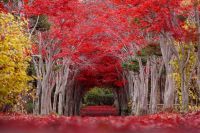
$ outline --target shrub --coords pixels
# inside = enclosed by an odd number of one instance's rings
[[[84,104],[89,105],[113,105],[114,101],[114,96],[112,92],[113,91],[108,90],[110,89],[99,88],[95,88],[91,90],[85,95],[84,100]]]

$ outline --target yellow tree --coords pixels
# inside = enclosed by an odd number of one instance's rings
[[[29,49],[30,45],[29,38],[28,40],[28,35],[26,32],[26,27],[27,23],[25,21],[10,14],[2,13],[0,13],[0,109],[4,104],[9,103],[13,103],[21,92],[25,90],[27,90],[28,86],[27,83],[30,79],[26,72],[27,68],[29,64],[30,58],[27,53],[27,49]]]
[[[181,110],[185,111],[183,110],[190,108],[191,110],[191,106],[189,106],[189,101],[193,100],[197,100],[198,94],[195,94],[196,90],[193,84],[192,85],[193,77],[195,74],[197,59],[195,51],[195,45],[191,43],[187,44],[183,44],[177,41],[176,46],[178,53],[178,58],[172,60],[171,63],[174,69],[174,71],[173,76],[176,83],[176,85],[178,97],[179,102],[181,106]],[[184,105],[184,99],[187,99],[187,105]],[[186,93],[182,92],[185,91]]]

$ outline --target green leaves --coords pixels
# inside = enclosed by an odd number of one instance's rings
[[[45,15],[41,15],[40,14],[39,19],[38,16],[35,16],[31,17],[32,23],[32,27],[34,27],[37,22],[36,30],[43,31],[48,31],[50,29],[51,25],[49,21],[48,22],[48,17]],[[37,18],[38,19],[38,23],[37,20]]]
[[[84,100],[85,101],[87,105],[100,105],[98,104],[112,105],[114,102],[114,96],[111,90],[103,88],[94,88],[91,90],[85,95]]]

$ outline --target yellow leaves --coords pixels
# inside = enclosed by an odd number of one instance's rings
[[[183,0],[181,3],[182,6],[184,7],[188,6],[192,4],[191,0]]]
[[[191,84],[190,75],[193,70],[194,65],[197,59],[195,52],[195,47],[192,43],[186,44],[184,44],[179,42],[175,42],[176,45],[175,45],[178,52],[180,61],[182,61],[188,64],[185,64],[185,75],[186,73],[185,81],[184,81],[186,85],[189,85],[189,90],[188,88],[189,94],[189,98],[192,100],[196,99],[196,97],[193,91],[191,91],[192,86]],[[176,85],[176,89],[178,97],[178,99],[181,106],[182,104],[182,97],[181,82],[181,78],[180,67],[178,63],[178,59],[174,58],[170,63],[173,67],[174,70],[173,77],[175,81]],[[189,59],[188,57],[189,54]],[[188,58],[188,62],[187,60]]]
[[[195,105],[197,106],[195,106],[189,105],[189,111],[199,111],[200,110],[200,106]]]
[[[183,0],[181,4],[183,6],[197,5],[199,5],[200,4],[200,0],[194,0],[196,1],[192,0]]]
[[[29,64],[30,58],[28,55],[25,55],[25,50],[30,48],[30,42],[28,38],[28,34],[26,33],[24,28],[27,24],[26,22],[17,18],[10,14],[0,13],[0,105],[6,102],[5,98],[11,99],[16,95],[23,91],[24,90],[28,89],[28,87],[27,82],[31,79],[26,73],[27,68]]]

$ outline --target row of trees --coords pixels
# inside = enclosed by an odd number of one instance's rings
[[[164,104],[164,109],[173,109],[175,104],[179,104],[182,111],[188,111],[190,105],[196,103],[198,106],[200,95],[200,41],[199,32],[200,27],[199,12],[199,0],[189,1],[185,0],[126,0],[101,0],[95,1],[53,0],[15,0],[13,1],[4,1],[1,6],[8,12],[12,13],[16,16],[29,20],[29,24],[27,30],[29,34],[28,37],[32,42],[32,60],[35,70],[36,92],[36,98],[34,98],[34,114],[47,114],[54,112],[59,114],[72,115],[79,114],[81,99],[87,90],[95,86],[109,87],[114,89],[114,93],[118,100],[118,107],[121,114],[128,108],[128,101],[131,101],[132,110],[132,114],[140,115],[150,113],[157,113],[157,104]]]
[[[113,39],[113,35],[109,35],[106,31],[107,24],[99,19],[99,14],[106,15],[105,10],[107,11],[111,8],[104,3],[81,3],[77,1],[50,1],[49,5],[41,4],[41,1],[34,1],[31,6],[28,7],[26,11],[32,15],[38,15],[39,18],[42,15],[48,16],[50,23],[53,23],[50,30],[46,31],[35,31],[39,33],[40,42],[36,44],[36,51],[33,59],[36,70],[37,79],[42,78],[41,80],[37,80],[37,101],[35,101],[36,107],[35,114],[48,114],[53,111],[59,114],[72,115],[77,115],[79,112],[81,99],[86,91],[91,87],[97,85],[104,85],[106,86],[111,84],[116,85],[120,80],[120,76],[118,76],[117,71],[121,71],[119,63],[115,58],[116,53],[118,50],[118,44],[115,43]],[[112,29],[116,28],[117,25],[113,25]],[[37,23],[35,28],[39,30]],[[45,7],[38,7],[39,4]],[[52,8],[50,10],[49,8],[50,4]],[[53,93],[53,101],[51,98]],[[106,9],[100,8],[97,7],[103,7]],[[39,11],[42,9],[47,9],[45,10]],[[109,75],[106,75],[107,71]]]
[[[124,4],[132,5],[124,8],[126,15],[128,11],[132,13],[128,14],[132,19],[131,28],[136,35],[136,39],[142,39],[142,42],[134,42],[129,46],[132,46],[130,50],[137,51],[135,46],[138,45],[142,47],[151,46],[159,47],[162,56],[158,56],[157,53],[151,52],[149,55],[147,50],[146,54],[147,54],[145,58],[137,55],[133,57],[137,62],[139,66],[137,72],[131,71],[127,72],[129,83],[129,89],[132,95],[131,98],[133,102],[133,114],[143,114],[148,112],[153,113],[157,112],[157,107],[158,101],[163,99],[164,107],[166,109],[173,109],[175,103],[180,104],[182,111],[188,111],[189,107],[189,100],[191,100],[191,95],[196,95],[197,103],[199,102],[199,55],[200,51],[199,36],[199,1],[186,1],[180,0],[170,1],[162,0],[156,1],[148,0],[146,1],[132,1]],[[160,98],[158,96],[159,88],[161,88],[161,92],[162,94]],[[164,84],[161,79],[164,74]],[[159,87],[160,83],[165,85]],[[192,84],[192,81],[196,83]],[[144,63],[141,61],[144,60]]]

